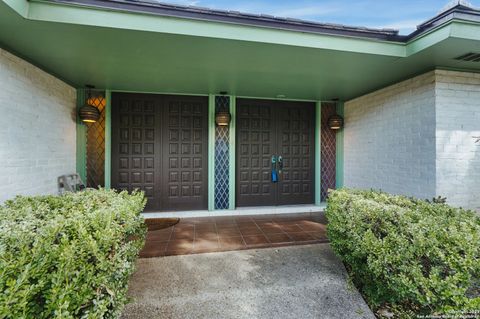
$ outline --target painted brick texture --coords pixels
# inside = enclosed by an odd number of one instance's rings
[[[369,189],[381,189],[387,192],[425,198],[436,196],[445,196],[450,204],[480,210],[480,141],[475,137],[480,137],[480,75],[472,73],[436,70],[347,102],[345,108],[345,186],[349,187]]]
[[[74,88],[34,66],[0,48],[0,108],[1,112],[0,121],[0,203],[19,194],[27,195],[40,194],[52,194],[57,193],[57,177],[63,174],[75,172],[76,150],[76,133],[75,116],[76,92]]]
[[[436,100],[436,140],[437,156],[436,160],[437,182],[437,194],[447,197],[448,201],[455,205],[476,209],[480,212],[480,74],[462,72],[442,71],[436,71],[436,86],[435,90]]]
[[[349,187],[366,189],[375,188],[391,193],[413,196],[421,198],[431,198],[436,194],[435,185],[436,174],[435,165],[435,94],[434,86],[435,74],[431,72],[423,75],[394,85],[350,101],[345,104],[344,155],[344,186]]]

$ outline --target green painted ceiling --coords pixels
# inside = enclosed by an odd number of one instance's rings
[[[32,20],[23,18],[0,0],[0,46],[25,58],[36,65],[78,87],[88,83],[100,88],[131,91],[204,94],[226,91],[237,96],[274,97],[281,94],[293,99],[324,100],[335,98],[346,100],[438,67],[480,71],[480,63],[456,61],[452,58],[468,52],[480,52],[480,41],[458,37],[448,37],[432,44],[418,53],[405,57],[380,55],[255,42],[132,30]]]

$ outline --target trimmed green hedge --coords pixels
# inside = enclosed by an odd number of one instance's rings
[[[143,247],[146,230],[143,219],[140,214],[144,207],[145,201],[143,193],[137,192],[130,195],[126,192],[117,193],[113,191],[101,190],[88,190],[78,193],[69,193],[59,196],[19,197],[0,206],[0,318],[117,318],[127,300],[126,294],[128,279],[134,269],[134,264],[139,251]]]
[[[435,203],[373,191],[363,191],[342,189],[330,192],[326,214],[328,221],[327,232],[333,249],[343,261],[350,273],[353,281],[374,310],[385,308],[397,313],[396,317],[410,317],[421,314],[447,313],[451,311],[480,309],[480,219],[474,212],[452,207],[445,204]]]

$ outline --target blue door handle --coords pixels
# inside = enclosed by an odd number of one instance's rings
[[[273,154],[271,161],[272,165],[271,172],[271,179],[273,183],[277,183],[278,181],[278,174],[276,169],[277,163],[277,157],[274,155]]]

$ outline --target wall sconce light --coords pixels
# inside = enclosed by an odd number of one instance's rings
[[[330,129],[335,130],[339,130],[343,128],[344,123],[344,119],[340,116],[336,114],[335,114],[328,119],[328,125]]]
[[[100,117],[100,112],[97,107],[94,106],[88,103],[91,101],[91,90],[95,87],[91,85],[86,85],[87,91],[87,98],[85,103],[79,110],[78,114],[81,120],[85,123],[92,123],[97,121]]]
[[[217,112],[215,118],[216,124],[219,126],[228,126],[231,120],[231,116],[229,112],[225,110],[221,110]]]
[[[227,106],[224,105],[220,107],[220,109],[216,112],[215,117],[215,121],[218,126],[228,126],[231,120],[231,115],[227,107]],[[219,94],[225,95],[228,93],[223,91]]]

